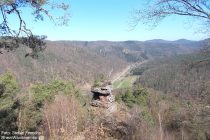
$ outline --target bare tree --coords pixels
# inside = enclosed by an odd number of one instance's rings
[[[26,9],[22,9],[28,7],[32,10],[31,17],[35,19],[36,20],[43,21],[45,17],[48,17],[51,21],[57,25],[65,25],[68,23],[69,17],[67,10],[70,6],[68,4],[60,3],[56,3],[50,0],[0,0],[0,12],[1,16],[0,27],[0,36],[1,34],[0,43],[0,51],[2,54],[2,49],[6,49],[8,51],[12,50],[19,47],[20,45],[24,45],[27,46],[32,49],[33,54],[26,54],[26,56],[31,55],[31,56],[35,56],[36,52],[41,51],[45,48],[45,43],[42,41],[47,37],[45,36],[35,36],[32,32],[27,26],[27,24],[23,17],[23,13],[27,13]],[[17,20],[18,27],[16,28],[12,28],[15,26],[11,26],[10,19],[11,15],[15,16]],[[61,13],[59,17],[55,17],[51,12],[51,11],[56,9],[60,9],[64,12],[58,12]]]
[[[134,16],[134,21],[132,25],[133,26],[135,27],[140,22],[154,26],[155,26],[161,21],[165,18],[172,15],[176,15],[183,16],[192,17],[203,22],[201,23],[205,25],[205,31],[209,31],[210,29],[210,1],[208,0],[155,0],[153,1],[149,1],[148,5],[143,9],[136,10]]]
[[[161,21],[167,17],[172,15],[183,16],[189,17],[194,19],[200,21],[201,25],[201,29],[199,29],[202,33],[207,35],[209,38],[210,34],[210,0],[148,0],[148,5],[143,9],[136,10],[133,17],[132,28],[135,28],[138,24],[140,22],[144,24],[151,25],[152,27],[156,27],[160,21]],[[204,49],[202,49],[202,53],[204,50],[206,54],[209,54],[210,43],[210,40],[206,40],[204,45]],[[209,58],[204,60],[200,60],[200,62],[206,61],[210,60]]]
[[[44,111],[43,132],[44,130],[45,135],[49,137],[49,139],[73,139],[73,138],[78,131],[78,126],[79,122],[84,114],[83,115],[81,107],[77,101],[74,97],[69,97],[62,95],[57,95],[55,96],[55,100],[54,102],[50,104],[51,103],[46,104],[43,111]]]

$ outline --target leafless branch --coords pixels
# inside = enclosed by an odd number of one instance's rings
[[[151,24],[152,26],[156,26],[161,20],[168,16],[175,15],[191,17],[195,18],[205,23],[208,23],[206,28],[209,28],[210,14],[210,1],[204,0],[157,0],[152,2],[155,2],[147,5],[145,9],[140,9],[135,11],[133,21],[133,27],[135,27],[140,22],[147,24]]]
[[[23,7],[27,7],[31,8],[34,12],[33,11],[32,17],[35,17],[36,20],[43,20],[45,16],[49,18],[54,24],[58,24],[56,20],[55,22],[55,17],[50,14],[49,9],[47,9],[43,8],[47,5],[48,7],[60,9],[65,10],[66,12],[69,7],[68,5],[63,3],[59,4],[55,3],[50,3],[50,1],[46,0],[14,0],[10,1],[0,0],[0,10],[2,18],[2,23],[0,20],[0,32],[1,36],[0,41],[0,52],[2,52],[1,49],[6,49],[7,51],[12,50],[19,47],[20,46],[25,45],[32,49],[33,52],[37,52],[43,50],[44,50],[45,46],[44,39],[47,36],[37,36],[33,35],[33,32],[28,28],[27,28],[25,20],[24,20],[20,9]],[[11,25],[10,27],[9,20],[9,15],[16,15],[17,18],[19,23],[18,29],[13,29]],[[62,24],[62,25],[66,24],[68,21],[68,17],[66,13],[62,17],[58,19]],[[28,56],[28,54],[25,55]],[[42,49],[40,48],[43,47]]]

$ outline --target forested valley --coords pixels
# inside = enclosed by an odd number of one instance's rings
[[[45,139],[56,139],[54,140],[67,139],[79,140],[88,139],[92,140],[101,139],[150,140],[173,140],[177,139],[194,140],[206,140],[210,139],[210,111],[209,107],[210,99],[210,53],[202,47],[209,40],[193,41],[183,39],[175,41],[156,40],[144,41],[124,41],[120,42],[102,41],[46,41],[47,47],[45,51],[39,53],[38,58],[24,57],[28,51],[27,48],[21,47],[14,51],[6,52],[0,55],[0,128],[2,136],[8,136],[5,132],[23,132],[28,137],[27,132],[39,132],[35,136],[44,136]],[[115,99],[113,108],[96,107],[91,105],[93,98],[90,90],[107,84],[111,82]],[[130,69],[118,79],[112,83],[113,77],[118,76],[128,65]]]
[[[210,0],[100,0],[70,0],[0,0],[0,140],[7,140],[15,139],[20,140],[210,140],[210,27]]]

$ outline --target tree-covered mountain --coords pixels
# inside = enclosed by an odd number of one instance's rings
[[[105,41],[94,41],[90,42],[82,41],[47,41],[47,47],[45,51],[39,54],[38,60],[24,56],[30,51],[26,48],[19,48],[15,51],[8,52],[4,52],[0,56],[0,98],[1,102],[0,109],[0,114],[1,129],[9,131],[40,131],[48,139],[123,139],[140,140],[138,139],[153,140],[159,139],[166,140],[184,139],[191,140],[208,140],[210,136],[209,131],[209,81],[210,77],[209,64],[209,53],[203,51],[198,51],[205,41],[193,41],[181,40],[175,41],[151,40],[146,42],[134,41],[115,42]],[[112,102],[110,107],[106,108],[95,107],[91,106],[91,101],[94,96],[91,96],[90,91],[91,84],[96,87],[102,85],[107,84],[106,78],[115,78],[115,75],[120,75],[118,81],[118,88],[113,90],[113,95],[116,100]],[[100,97],[96,102],[106,102],[106,97]],[[134,75],[129,75],[130,68],[136,68],[131,71]],[[103,90],[107,88],[100,88]]]
[[[195,99],[208,103],[210,100],[210,79],[210,58],[208,53],[208,55],[201,52],[196,52],[198,53],[194,53],[164,58],[153,60],[142,66],[133,70],[133,74],[140,75],[138,82],[147,87],[152,88],[156,90],[164,92],[166,94],[170,94],[174,95],[179,96],[185,99]]]
[[[83,84],[88,83],[92,83],[95,77],[100,74],[104,74],[107,78],[111,74],[112,76],[131,63],[148,59],[174,55],[190,53],[199,48],[203,41],[160,41],[155,40],[151,41],[123,41],[119,42],[105,41],[47,41],[47,47],[45,51],[39,54],[39,59],[33,59],[29,57],[25,57],[25,54],[29,51],[25,48],[20,48],[13,52],[5,52],[0,55],[1,62],[0,63],[0,74],[8,70],[14,72],[19,80],[23,83],[33,82],[38,81],[42,81],[47,82],[55,78],[70,79],[78,83]],[[189,47],[189,44],[193,44],[197,47]]]
[[[90,48],[95,51],[95,50],[103,55],[111,54],[116,55],[128,61],[135,61],[145,57],[152,58],[164,56],[169,56],[178,54],[182,54],[189,53],[200,48],[202,46],[202,42],[204,42],[204,40],[200,41],[193,41],[187,40],[183,41],[179,40],[175,41],[170,41],[155,39],[157,40],[141,41],[123,41],[119,42],[103,41],[80,41],[68,42],[76,46],[80,46]],[[131,55],[135,58],[129,60],[129,55],[130,57]]]

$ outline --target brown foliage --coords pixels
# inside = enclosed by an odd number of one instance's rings
[[[80,120],[83,116],[85,114],[83,114],[80,106],[77,101],[74,97],[67,97],[63,95],[56,95],[55,100],[53,103],[49,103],[45,104],[44,111],[43,109],[44,115],[44,119],[43,130],[46,136],[50,138],[48,139],[71,139],[78,131],[78,125]]]

